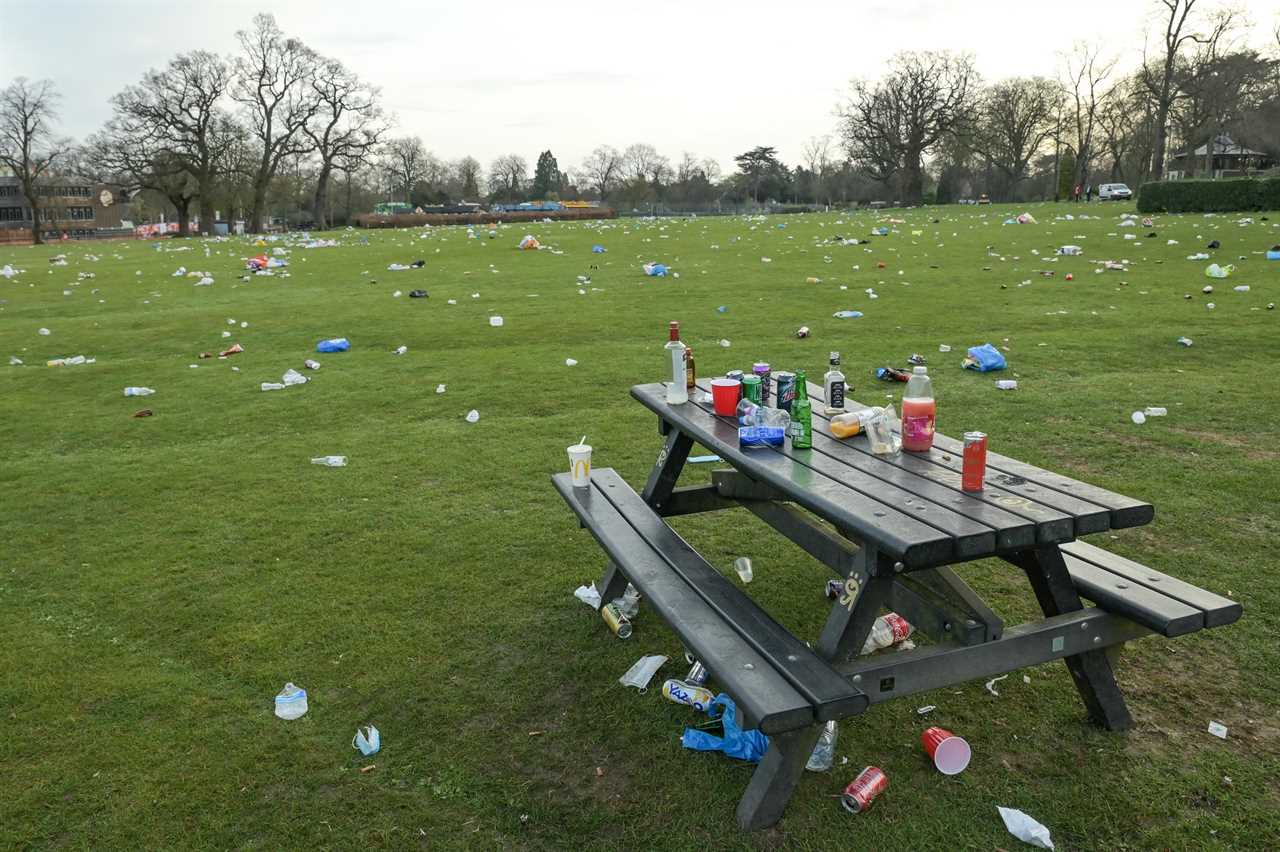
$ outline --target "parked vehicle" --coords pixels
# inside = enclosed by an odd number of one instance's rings
[[[1098,201],[1117,200],[1130,200],[1132,197],[1132,192],[1126,184],[1120,183],[1109,183],[1105,184],[1101,184],[1098,189]]]

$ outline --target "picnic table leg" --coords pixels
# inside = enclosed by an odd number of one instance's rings
[[[693,444],[692,438],[678,430],[673,430],[668,434],[664,447],[660,452],[641,495],[647,504],[656,510],[660,510],[670,497]]]
[[[880,571],[880,576],[872,576],[878,569],[879,554],[873,546],[865,545],[855,556],[852,570],[846,579],[845,594],[834,604],[817,644],[817,655],[830,662],[844,662],[863,646],[876,618],[890,593],[894,576]]]
[[[771,826],[780,819],[796,787],[821,733],[822,725],[812,725],[807,727],[770,736],[768,749],[753,775],[736,811],[738,824],[744,830],[756,830]]]
[[[1108,730],[1123,730],[1132,727],[1133,721],[1115,678],[1110,660],[1103,649],[1070,656],[1064,659],[1091,718]],[[1011,560],[1025,570],[1044,614],[1050,616],[1082,610],[1083,605],[1071,580],[1061,552],[1055,543],[1019,553]]]
[[[600,594],[601,608],[622,595],[625,591],[628,583],[628,579],[613,561],[609,560],[606,565],[603,576],[597,587]]]

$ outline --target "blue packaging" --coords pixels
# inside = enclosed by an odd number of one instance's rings
[[[316,352],[326,353],[335,352],[348,351],[350,347],[349,341],[345,338],[337,338],[320,341],[317,345]]]
[[[783,446],[786,432],[785,428],[765,426],[743,426],[738,429],[740,448],[763,447],[779,447]]]

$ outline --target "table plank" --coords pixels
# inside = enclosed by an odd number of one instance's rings
[[[1151,521],[1155,510],[1148,504],[1049,472],[996,453],[989,452],[985,492],[990,492],[990,500],[1011,511],[1029,516],[1039,511],[1036,507],[1043,507],[1072,517],[1075,537],[1121,527],[1142,525]],[[949,472],[933,476],[958,477],[962,469],[963,442],[935,432],[934,448],[927,453],[900,453],[896,461],[912,466],[914,472],[924,475],[918,465],[921,460]],[[821,387],[811,382],[808,389],[816,418],[827,418],[819,413],[823,404]],[[869,405],[850,399],[846,403],[851,410]],[[1046,536],[1042,543],[1064,540]]]
[[[736,422],[709,416],[692,402],[670,406],[665,400],[665,388],[661,383],[634,386],[630,392],[635,399],[750,477],[780,490],[800,505],[857,536],[876,543],[882,551],[912,567],[945,563],[955,558],[955,539],[907,514],[853,490],[846,485],[770,448],[760,448],[744,451],[738,445]]]

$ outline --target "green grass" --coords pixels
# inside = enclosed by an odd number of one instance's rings
[[[1060,849],[1267,849],[1280,845],[1280,594],[1275,583],[1280,402],[1277,386],[1280,266],[1259,253],[1280,240],[1280,216],[1241,227],[1234,216],[1158,216],[1154,228],[1118,229],[1119,206],[1091,205],[1099,220],[1054,221],[1068,206],[1032,206],[1040,225],[1002,226],[1011,209],[936,208],[901,213],[557,224],[500,228],[498,238],[467,240],[465,229],[334,233],[342,247],[291,251],[290,277],[239,279],[249,242],[84,243],[0,250],[0,261],[27,269],[0,284],[0,648],[0,847],[75,848],[655,848],[1017,848],[994,808],[1017,806],[1049,825]],[[632,640],[619,643],[570,592],[598,577],[603,558],[547,480],[566,465],[564,447],[586,432],[596,460],[639,484],[660,447],[653,417],[628,397],[628,386],[661,378],[666,321],[679,318],[703,376],[763,360],[820,374],[830,349],[841,350],[855,398],[874,403],[902,387],[874,383],[870,370],[918,351],[929,356],[944,433],[984,428],[994,449],[1154,503],[1155,523],[1091,540],[1244,603],[1241,622],[1181,639],[1134,642],[1117,669],[1138,726],[1125,736],[1092,729],[1061,663],[1013,674],[992,698],[978,682],[885,704],[842,726],[836,772],[806,776],[777,828],[744,837],[732,816],[751,769],[678,747],[687,710],[616,683],[640,653],[680,654],[679,643],[651,612],[640,613]],[[790,628],[815,637],[825,615],[824,569],[741,510],[674,523],[722,571],[744,553],[756,564],[751,594]],[[932,772],[918,750],[922,704],[975,746],[972,767],[951,780]],[[962,571],[1011,621],[1035,614],[1029,589],[1009,565],[979,562]],[[884,767],[891,787],[870,812],[853,818],[831,797],[866,763]],[[959,370],[964,347],[989,341],[1005,347],[1018,392],[996,392],[993,377]],[[1204,263],[1184,259],[1214,238],[1239,271],[1205,298]],[[289,679],[309,690],[310,713],[290,724],[272,716],[272,696]],[[324,364],[308,385],[270,394],[257,389],[312,356]],[[357,724],[379,726],[384,751],[367,761],[349,746]],[[907,219],[891,235],[857,247],[826,243],[835,234],[864,237],[890,215]],[[353,342],[348,354],[315,355],[315,341],[342,334]],[[645,279],[638,267],[651,258],[669,263],[681,278]],[[170,275],[180,265],[213,273],[212,288]],[[1170,416],[1133,426],[1131,410],[1166,405]],[[46,369],[46,358],[96,356],[96,365]],[[526,230],[563,253],[514,249]],[[225,361],[196,359],[237,340],[246,352]],[[326,453],[350,457],[344,470],[310,465]],[[1082,244],[1085,256],[1048,261],[1063,243]],[[1131,269],[1095,274],[1095,261],[1124,258]],[[128,384],[157,388],[147,400],[122,397]],[[1210,718],[1231,729],[1225,743],[1204,732]],[[394,273],[386,265],[421,258],[426,269]],[[860,321],[831,318],[844,307],[866,312]]]

